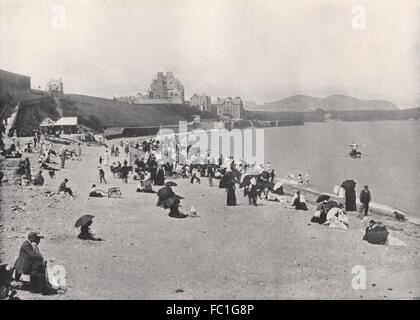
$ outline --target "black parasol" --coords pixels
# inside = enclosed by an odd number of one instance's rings
[[[328,195],[322,194],[324,195],[321,195],[317,198],[316,203],[318,203],[329,200],[330,198],[330,196]]]
[[[165,183],[165,186],[170,187],[176,187],[177,185],[178,184],[173,181],[169,181]]]
[[[94,216],[92,215],[86,214],[88,215],[84,215],[79,218],[78,219],[75,224],[76,229],[77,228],[83,226],[87,224],[93,220]]]

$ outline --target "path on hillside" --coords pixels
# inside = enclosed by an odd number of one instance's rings
[[[54,100],[56,103],[56,108],[61,118],[62,116],[63,118],[63,111],[62,104],[60,98],[54,98]]]

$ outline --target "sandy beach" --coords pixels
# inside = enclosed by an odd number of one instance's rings
[[[177,179],[176,193],[183,196],[181,211],[189,212],[191,206],[195,207],[199,216],[182,219],[173,219],[168,216],[168,211],[156,206],[156,194],[136,193],[137,181],[130,179],[127,185],[120,179],[113,177],[108,167],[104,167],[108,184],[99,184],[98,159],[104,152],[104,148],[82,145],[82,161],[67,160],[65,169],[59,170],[53,180],[45,173],[46,185],[42,187],[28,186],[1,186],[0,219],[0,260],[4,263],[13,264],[18,254],[19,248],[30,230],[40,231],[45,237],[39,248],[49,263],[63,265],[66,271],[66,290],[57,295],[45,296],[18,290],[18,296],[23,299],[338,299],[410,299],[420,297],[420,228],[414,224],[396,221],[389,217],[375,214],[361,221],[356,212],[348,213],[350,224],[349,230],[335,229],[309,222],[317,206],[310,200],[307,213],[286,208],[287,204],[259,200],[257,207],[249,206],[241,188],[236,190],[238,206],[226,207],[226,191],[215,186],[209,187],[207,178],[202,178],[201,184],[190,184],[189,179]],[[370,219],[382,221],[393,235],[406,243],[407,247],[392,247],[381,245],[373,245],[361,240]],[[94,214],[93,232],[106,241],[98,242],[78,240],[74,222],[83,214]],[[89,198],[88,193],[92,182],[102,189],[117,185],[122,191],[122,198]],[[352,288],[352,268],[359,265],[366,269],[366,290]],[[59,195],[46,196],[47,191],[56,192],[63,178],[69,178],[69,185],[77,195],[73,198]],[[36,160],[38,153],[23,155],[30,157],[34,173],[40,168]],[[10,209],[17,204],[23,211]]]

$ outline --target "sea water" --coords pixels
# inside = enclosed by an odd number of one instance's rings
[[[366,121],[364,122],[336,122],[306,123],[302,126],[267,128],[264,135],[265,162],[269,161],[274,169],[277,177],[283,178],[291,172],[296,177],[298,173],[308,174],[310,178],[310,188],[322,192],[333,193],[334,185],[340,185],[344,180],[352,179],[357,182],[356,191],[358,196],[364,185],[368,185],[372,195],[372,201],[393,207],[415,217],[420,217],[420,189],[418,185],[420,181],[420,121]],[[353,142],[363,146],[358,149],[363,153],[361,159],[354,159],[349,156],[350,146]]]

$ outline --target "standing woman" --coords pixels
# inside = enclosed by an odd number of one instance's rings
[[[213,186],[213,182],[214,172],[213,168],[209,163],[208,165],[208,176],[209,186]]]
[[[230,206],[236,206],[237,202],[236,203],[235,187],[236,179],[232,171],[228,171],[226,174],[229,178],[227,182],[227,205]]]
[[[109,154],[108,149],[106,149],[104,157],[105,159],[105,166],[108,166],[109,164]]]
[[[154,184],[158,186],[163,186],[165,182],[165,170],[162,164],[163,163],[159,163],[159,164],[156,171],[156,175],[155,177]]]

